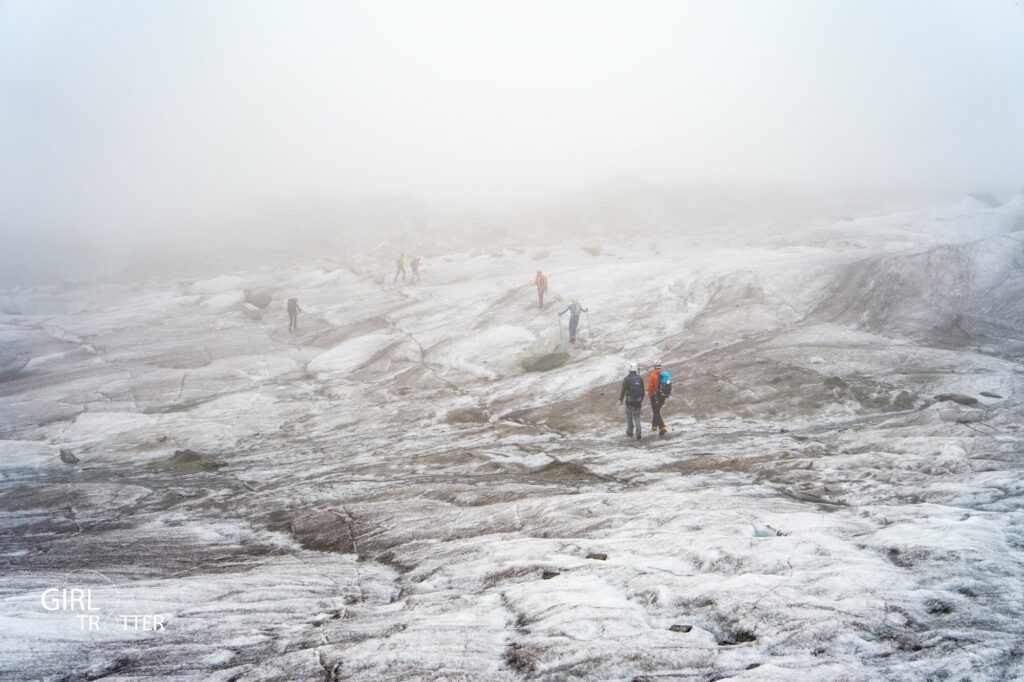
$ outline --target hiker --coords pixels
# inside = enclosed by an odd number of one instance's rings
[[[405,260],[405,256],[403,252],[398,258],[396,262],[396,270],[393,282],[394,284],[396,282],[400,273],[404,283],[406,277]]]
[[[575,343],[575,340],[581,313],[585,313],[589,310],[582,306],[577,298],[573,296],[567,306],[559,314],[560,317],[570,311],[569,330],[570,343]]]
[[[295,297],[293,297],[288,299],[287,304],[287,308],[289,319],[289,332],[298,329],[297,316],[301,310]]]
[[[626,435],[631,439],[635,435],[636,440],[641,440],[641,407],[645,392],[644,380],[638,373],[637,363],[633,362],[629,364],[627,376],[623,380],[620,392],[619,403],[622,404],[625,400],[625,411],[627,423]]]
[[[411,281],[415,283],[415,282],[419,282],[419,267],[421,259],[418,255],[411,260]]]
[[[647,381],[647,392],[649,396],[653,415],[652,420],[652,430],[658,429],[660,438],[667,433],[667,428],[661,416],[661,409],[671,393],[672,387],[672,377],[670,373],[663,369],[661,361],[656,361]]]
[[[544,300],[544,296],[547,290],[548,284],[548,277],[539,269],[535,275],[534,284],[537,290],[539,303],[539,307],[543,307]]]

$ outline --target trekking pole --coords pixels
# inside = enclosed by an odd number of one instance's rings
[[[588,336],[592,338],[592,334],[589,316],[589,311],[586,312],[588,331]]]

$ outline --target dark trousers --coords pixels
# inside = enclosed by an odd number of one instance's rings
[[[663,402],[659,400],[656,396],[651,396],[651,406],[653,415],[652,418],[652,429],[662,429],[666,428],[663,420],[661,416],[661,407],[663,406]]]
[[[289,331],[297,330],[298,326],[297,321],[297,311],[289,311]]]
[[[543,307],[544,294],[545,296],[546,289],[545,289],[538,287],[537,289],[539,304],[539,306]]]
[[[399,274],[400,274],[404,282],[406,278],[406,271],[404,267],[398,267],[396,271],[393,282],[397,282]]]
[[[625,411],[627,423],[627,436],[632,437],[635,432],[639,436],[641,432],[641,403],[632,404],[627,402],[625,405]]]

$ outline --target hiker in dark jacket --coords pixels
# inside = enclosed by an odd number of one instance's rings
[[[626,433],[627,437],[632,438],[635,430],[635,438],[641,441],[641,408],[645,393],[644,379],[639,375],[636,363],[630,363],[629,372],[622,383],[619,400],[620,404],[625,402],[625,410],[627,422],[627,428]]]
[[[298,329],[297,319],[297,315],[301,310],[295,297],[293,297],[288,299],[287,304],[287,310],[289,318],[289,332]]]

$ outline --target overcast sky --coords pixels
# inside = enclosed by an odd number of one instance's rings
[[[0,0],[0,228],[147,229],[226,214],[269,197],[309,194],[348,195],[378,191],[406,193],[443,205],[529,199],[624,173],[656,181],[763,181],[821,185],[849,183],[1018,187],[1024,185],[1024,9],[1020,0],[710,2],[384,2]]]

